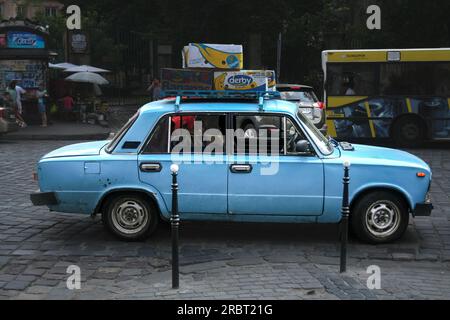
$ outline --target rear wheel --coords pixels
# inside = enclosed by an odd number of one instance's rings
[[[420,119],[416,117],[407,116],[402,118],[394,123],[393,130],[393,137],[397,145],[409,147],[419,145],[423,143],[425,136],[425,129]]]
[[[369,243],[376,244],[386,243],[394,241],[400,238],[406,230],[409,220],[409,214],[407,206],[401,198],[394,194],[383,191],[376,191],[368,194],[359,199],[353,208],[351,215],[351,223],[352,229],[356,236],[361,240]]]
[[[141,240],[147,238],[150,234],[154,232],[158,224],[158,213],[154,205],[141,195],[131,194],[126,194],[112,197],[106,204],[105,209],[102,215],[103,222],[106,228],[114,235],[123,240],[132,241]]]

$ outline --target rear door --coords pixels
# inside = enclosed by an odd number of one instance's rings
[[[139,156],[138,161],[139,176],[141,181],[154,187],[160,192],[169,210],[171,209],[171,176],[170,167],[174,162],[179,164],[178,182],[179,186],[179,213],[198,214],[227,214],[227,169],[224,139],[221,130],[225,133],[226,118],[225,114],[197,114],[173,115],[167,116],[160,120],[143,151]],[[218,147],[210,153],[211,142]]]

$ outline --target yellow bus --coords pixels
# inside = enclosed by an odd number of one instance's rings
[[[322,52],[322,65],[325,79],[324,88],[324,97],[326,104],[327,126],[328,134],[338,139],[369,138],[390,138],[400,145],[407,146],[416,145],[426,140],[450,139],[450,48],[437,48],[435,49],[392,49],[370,50],[330,50]]]

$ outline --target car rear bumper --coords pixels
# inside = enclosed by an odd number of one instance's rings
[[[432,204],[430,203],[427,203],[423,204],[417,204],[414,210],[413,211],[413,216],[430,216],[433,209],[434,208]]]
[[[38,192],[30,194],[30,199],[33,204],[33,205],[38,206],[52,205],[56,205],[58,204],[58,200],[56,196],[55,192]]]

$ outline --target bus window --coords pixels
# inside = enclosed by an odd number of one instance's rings
[[[389,63],[380,64],[380,93],[383,95],[399,95],[422,96],[450,96],[450,63],[433,62],[421,63],[397,63],[393,64]]]
[[[346,63],[344,64],[329,64],[328,67],[327,90],[327,95],[332,96],[354,95],[361,96],[369,96],[377,94],[378,73],[376,64],[362,63]]]

